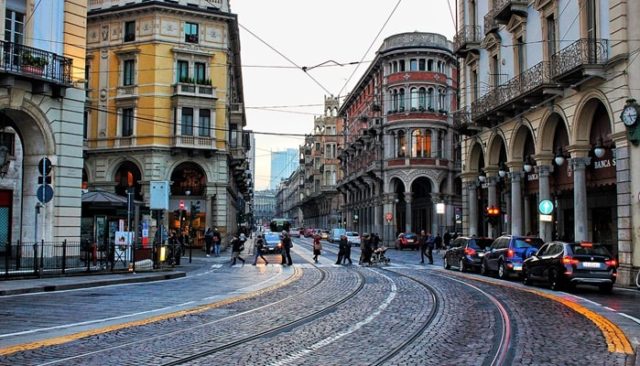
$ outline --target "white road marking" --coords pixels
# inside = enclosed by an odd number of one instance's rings
[[[391,283],[391,291],[389,295],[382,304],[378,307],[376,311],[363,320],[353,325],[344,331],[340,332],[333,336],[326,338],[299,351],[292,353],[289,357],[271,364],[269,365],[277,366],[289,364],[294,362],[308,354],[314,351],[330,344],[358,330],[364,326],[370,323],[386,309],[396,296],[397,292],[397,288],[395,282],[387,276],[381,273],[375,272],[378,274],[388,279]]]
[[[640,319],[636,318],[625,313],[619,312],[617,313],[619,314],[639,324],[640,324]]]

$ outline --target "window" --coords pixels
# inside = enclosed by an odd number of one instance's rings
[[[405,109],[405,91],[404,89],[400,89],[399,96],[399,111],[404,111]]]
[[[556,53],[556,43],[557,39],[556,34],[555,20],[553,15],[546,18],[547,52],[547,60],[552,60],[553,55]]]
[[[396,73],[398,70],[398,65],[396,61],[395,60],[392,64],[392,73]]]
[[[210,110],[207,109],[203,109],[199,111],[199,135],[203,137],[207,137],[211,136],[210,131],[211,124],[210,121]]]
[[[135,40],[135,21],[128,21],[130,22],[125,22],[124,31],[124,42],[130,42]]]
[[[516,40],[516,47],[515,52],[516,50],[517,74],[519,75],[523,74],[526,69],[525,48],[525,44],[523,38],[524,37],[518,37]]]
[[[129,59],[124,61],[123,70],[123,86],[127,86],[134,85],[135,65],[135,60],[131,59]]]
[[[418,92],[418,109],[422,111],[424,111],[425,110],[427,105],[426,101],[427,99],[426,89],[424,88],[420,88]]]
[[[598,38],[597,31],[597,20],[596,5],[594,0],[587,0],[585,5],[586,13],[586,35],[589,41],[593,41]]]
[[[430,111],[434,111],[434,89],[430,88],[428,89],[427,98],[428,104],[428,108]]]
[[[189,81],[189,63],[186,61],[180,61],[179,59],[177,66],[177,74],[178,82],[184,83],[188,83]]]
[[[398,94],[397,90],[394,90],[393,92],[392,107],[393,111],[397,111],[398,109]]]
[[[184,28],[185,38],[185,42],[190,43],[198,43],[198,24],[187,22],[186,21]]]
[[[89,116],[88,115],[88,111],[85,110],[83,116],[83,138],[86,139],[88,138],[88,120]]]
[[[404,131],[400,130],[397,134],[397,157],[405,157],[406,149],[406,137]]]
[[[419,65],[418,67],[419,71],[425,71],[426,69],[426,60],[424,59],[420,59],[419,61]]]
[[[4,40],[10,42],[18,44],[23,44],[24,38],[24,19],[25,15],[21,13],[8,9],[6,9],[5,26],[5,36]]]
[[[427,71],[433,71],[433,60],[429,59],[427,65]]]
[[[412,111],[416,111],[418,108],[419,101],[418,94],[418,89],[416,88],[412,88],[410,91],[410,107]]]
[[[399,70],[400,72],[404,72],[406,70],[405,65],[405,60],[399,60]]]
[[[412,133],[412,157],[423,158],[430,157],[431,133],[428,129],[425,134],[423,130],[416,129]]]
[[[194,66],[194,72],[195,80],[196,84],[205,84],[206,76],[206,67],[204,63],[196,62]]]
[[[410,71],[418,71],[418,64],[417,59],[411,59],[410,62]]]
[[[472,102],[475,102],[478,98],[479,94],[477,93],[479,92],[478,87],[478,74],[476,69],[471,70],[471,98]]]
[[[492,79],[493,87],[496,88],[499,86],[500,82],[500,77],[499,79],[500,73],[500,67],[499,62],[498,55],[494,55],[491,59],[491,65]]]
[[[188,108],[184,107],[183,109],[182,107],[181,129],[181,135],[186,136],[192,136],[193,134],[193,108]]]
[[[134,112],[133,108],[123,108],[121,114],[122,121],[121,128],[121,137],[128,137],[133,135],[133,131],[134,127],[133,125],[134,119]]]

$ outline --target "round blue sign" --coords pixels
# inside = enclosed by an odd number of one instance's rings
[[[53,197],[54,193],[53,189],[50,185],[46,184],[44,185],[40,185],[37,189],[37,196],[38,200],[42,203],[48,203]]]
[[[553,202],[550,200],[541,200],[539,204],[539,212],[544,215],[548,215],[552,213],[554,208]]]

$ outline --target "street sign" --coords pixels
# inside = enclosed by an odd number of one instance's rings
[[[185,204],[183,200],[180,200],[179,203],[179,208],[180,210],[184,210],[185,208]]]
[[[52,167],[52,163],[46,156],[39,161],[38,166],[38,170],[41,175],[46,176],[51,172]]]
[[[389,212],[385,214],[385,217],[386,221],[390,221],[388,222],[392,221],[393,217],[392,213]]]
[[[539,217],[540,221],[543,222],[552,222],[553,220],[553,219],[552,215],[550,215],[540,214]]]
[[[541,200],[539,204],[539,210],[540,214],[545,215],[550,215],[553,211],[554,206],[552,201],[550,200]]]
[[[443,203],[437,203],[436,206],[436,213],[439,214],[445,214],[445,204]]]
[[[53,197],[54,192],[52,187],[50,185],[46,184],[47,185],[40,185],[37,189],[37,199],[42,203],[48,203]]]

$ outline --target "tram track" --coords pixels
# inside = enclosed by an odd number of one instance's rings
[[[296,303],[298,298],[304,298],[314,291],[319,289],[327,279],[328,271],[320,267],[314,266],[320,273],[320,278],[304,291],[286,297],[274,302],[221,318],[192,327],[180,329],[170,332],[163,332],[146,337],[142,340],[120,343],[110,347],[103,347],[99,350],[78,354],[68,357],[60,358],[37,364],[42,365],[54,365],[81,362],[88,357],[96,357],[129,347],[142,347],[150,342],[174,339],[182,334],[188,334],[208,327],[230,322],[241,317],[251,317],[257,314],[268,313],[271,309],[281,307],[288,303]],[[197,360],[222,351],[234,348],[263,337],[271,337],[320,318],[329,313],[355,296],[361,291],[366,282],[362,274],[356,273],[358,285],[352,292],[332,303],[304,316],[269,329],[255,333],[250,336],[237,339],[215,347],[211,347],[194,354],[182,357],[175,353],[164,352],[158,356],[165,359],[172,359],[159,365],[177,365]]]

